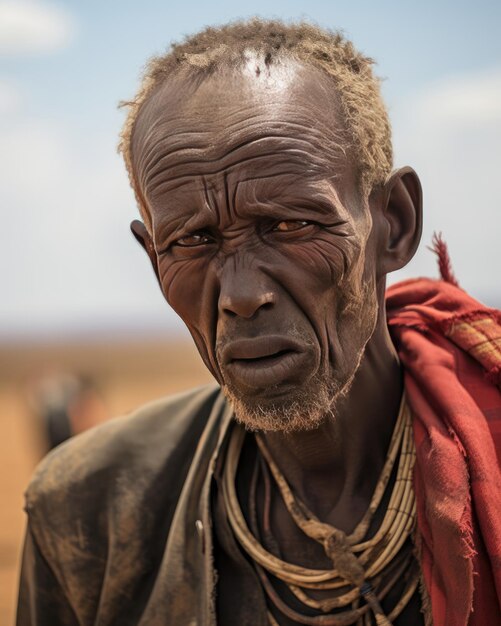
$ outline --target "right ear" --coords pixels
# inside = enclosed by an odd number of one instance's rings
[[[153,241],[151,236],[143,222],[139,220],[132,220],[130,227],[135,238],[146,252],[149,258],[158,281],[160,285],[160,282],[157,257]]]

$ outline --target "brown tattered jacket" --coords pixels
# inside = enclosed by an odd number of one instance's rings
[[[216,624],[214,605],[215,587],[209,493],[217,450],[231,420],[231,412],[218,388],[212,385],[148,405],[130,416],[117,419],[72,439],[49,454],[40,465],[25,495],[28,523],[21,578],[17,626],[150,626],[171,624],[178,626],[212,625]],[[256,626],[267,626],[266,610],[253,605],[252,623]]]

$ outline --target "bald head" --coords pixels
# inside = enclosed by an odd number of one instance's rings
[[[150,203],[161,201],[162,193],[181,185],[194,174],[209,177],[224,169],[228,175],[243,162],[247,162],[248,176],[252,178],[254,170],[262,167],[261,160],[269,159],[270,172],[297,170],[295,175],[313,180],[334,180],[343,177],[358,177],[354,147],[344,120],[339,100],[326,76],[318,70],[304,67],[301,63],[287,59],[270,67],[260,55],[249,55],[248,63],[236,69],[225,69],[207,78],[201,83],[185,77],[175,77],[162,84],[144,104],[136,122],[131,143],[132,164],[139,189],[150,220]]]
[[[125,103],[130,109],[123,131],[120,145],[143,217],[148,222],[148,212],[138,188],[132,161],[132,139],[138,117],[151,97],[155,96],[164,83],[172,84],[173,78],[183,78],[194,86],[199,86],[209,78],[239,68],[244,72],[259,73],[276,65],[296,61],[305,68],[307,74],[316,70],[324,76],[324,87],[341,112],[340,127],[344,128],[348,146],[352,146],[361,184],[365,192],[384,183],[391,171],[392,157],[390,130],[386,109],[381,99],[378,80],[372,73],[372,60],[359,53],[340,33],[320,28],[307,23],[287,24],[282,22],[255,19],[249,21],[235,22],[219,27],[210,27],[171,47],[167,54],[152,59],[146,71],[140,88],[135,98]],[[231,94],[223,93],[221,98],[231,98]]]

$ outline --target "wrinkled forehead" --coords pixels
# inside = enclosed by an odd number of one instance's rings
[[[268,65],[256,54],[250,54],[241,67],[218,71],[207,78],[180,76],[169,79],[154,92],[143,106],[136,121],[132,138],[132,161],[136,179],[143,193],[147,196],[154,192],[154,183],[160,176],[163,185],[177,184],[187,177],[212,175],[225,170],[245,167],[247,176],[260,175],[269,163],[276,169],[283,165],[284,170],[298,168],[307,176],[337,179],[354,175],[347,130],[340,112],[340,104],[331,79],[315,68],[290,60]]]

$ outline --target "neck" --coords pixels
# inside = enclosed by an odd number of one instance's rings
[[[320,427],[311,431],[292,433],[266,433],[265,439],[272,456],[293,490],[321,520],[349,529],[365,511],[369,502],[383,466],[399,408],[403,388],[401,372],[397,356],[385,325],[376,331],[367,346],[360,366],[349,392],[335,407],[335,414],[327,416]]]

